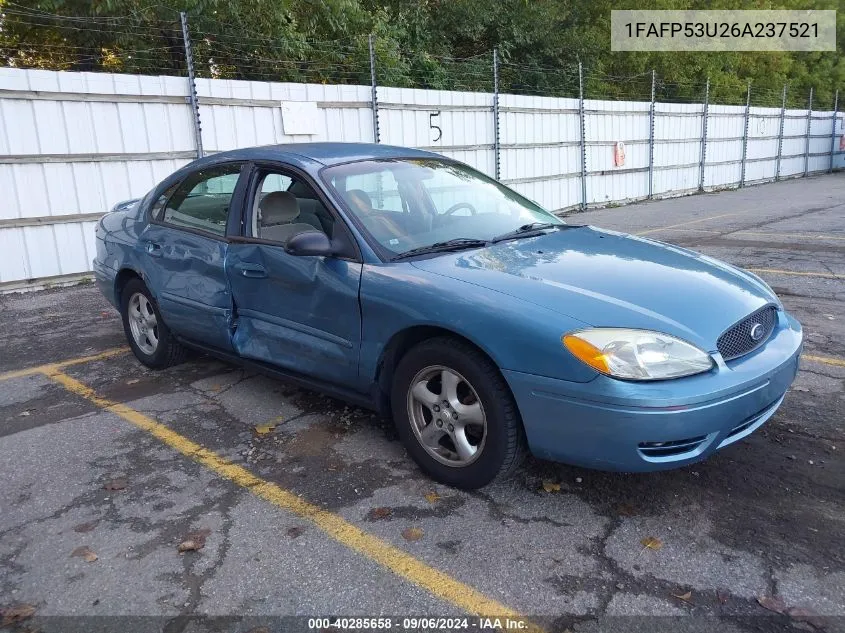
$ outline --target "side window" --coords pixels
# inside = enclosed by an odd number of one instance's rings
[[[225,235],[226,226],[231,199],[239,178],[241,164],[231,164],[207,169],[194,173],[181,183],[167,201],[161,218],[165,223],[177,226],[201,230],[220,236]]]
[[[264,195],[271,192],[278,191],[286,191],[291,187],[292,180],[289,176],[275,173],[269,173],[263,178],[260,191]]]
[[[268,171],[263,174],[255,195],[250,232],[250,236],[285,244],[290,237],[296,234],[309,231],[320,231],[332,238],[335,219],[322,203],[313,188],[306,182],[292,175]]]
[[[155,202],[150,208],[150,216],[157,221],[161,221],[166,204],[168,200],[178,187],[178,183],[168,188]]]

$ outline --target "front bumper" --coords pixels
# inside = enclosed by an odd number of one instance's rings
[[[511,371],[504,372],[520,410],[531,451],[538,457],[597,469],[635,472],[665,469],[700,461],[719,449],[746,436],[758,428],[775,413],[796,374],[802,345],[801,324],[780,309],[776,327],[767,343],[748,355],[726,363],[717,354],[713,356],[718,366],[706,373],[680,379],[650,382],[626,382],[601,375],[586,383],[576,383]]]

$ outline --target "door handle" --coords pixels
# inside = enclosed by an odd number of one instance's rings
[[[244,277],[255,278],[263,278],[267,277],[267,272],[264,266],[259,264],[243,263],[237,266],[238,269]]]
[[[152,256],[160,257],[162,254],[161,245],[152,241],[148,241],[146,244],[146,249],[148,254]]]

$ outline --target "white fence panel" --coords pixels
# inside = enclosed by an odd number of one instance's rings
[[[300,84],[211,79],[197,79],[197,89],[200,105],[204,149],[209,153],[259,145],[321,141],[373,142],[370,88],[365,86],[333,86],[318,84]],[[280,105],[286,101],[316,102],[318,109],[317,134],[285,134]]]
[[[827,170],[830,166],[831,138],[833,130],[833,122],[834,112],[830,111],[813,112],[810,128],[809,153],[807,164],[807,168],[809,173]]]
[[[454,92],[387,87],[378,89],[380,141],[387,144],[427,149],[462,161],[491,176],[495,174],[494,137],[494,125],[492,109],[493,95],[489,93]]]
[[[501,95],[500,100],[500,179],[527,197],[552,210],[566,209],[579,204],[581,198],[580,177],[580,134],[579,103],[577,99],[513,95]]]
[[[197,155],[187,78],[63,72],[1,68],[0,73],[0,186],[7,195],[0,207],[0,290],[63,279],[88,272],[94,252],[93,228],[98,217],[117,202],[139,196]],[[582,146],[579,99],[499,95],[499,179],[551,210],[621,202],[692,192],[699,187],[703,104],[654,104],[651,192],[649,172],[650,102],[584,101],[585,142]],[[254,145],[316,141],[372,142],[374,137],[371,87],[197,79],[204,150],[210,153]],[[496,172],[494,94],[378,87],[380,142],[434,150],[469,164],[492,177]],[[745,182],[763,182],[780,177],[798,176],[829,169],[833,113],[787,110],[783,122],[782,153],[778,162],[781,109],[753,107],[749,110]],[[704,187],[708,189],[738,186],[741,180],[745,106],[709,106]],[[312,135],[285,130],[282,102],[314,102],[317,111]],[[618,142],[625,144],[624,164],[616,165],[613,153]],[[582,149],[587,177],[582,184]]]
[[[701,139],[703,108],[700,104],[656,104],[654,140],[655,138],[653,195],[690,192],[698,188],[700,172],[699,167],[702,146]]]
[[[1,68],[0,73],[0,111],[4,132],[0,137],[0,184],[8,194],[0,208],[0,241],[5,255],[0,270],[0,288],[8,282],[73,275],[91,270],[94,219],[120,200],[142,195],[156,182],[188,161],[194,153],[190,109],[186,102],[187,84],[184,78],[60,72]]]
[[[606,204],[614,201],[625,202],[645,198],[648,194],[648,180],[650,121],[650,102],[624,102],[585,100],[586,154],[587,176],[587,204]],[[621,167],[614,166],[614,144],[620,141],[626,145],[625,165]]]
[[[708,116],[706,163],[704,177],[704,187],[716,189],[734,186],[740,182],[741,174],[742,140],[744,133],[744,124],[745,106],[736,106],[710,105]]]
[[[749,114],[746,174],[746,182],[752,183],[773,180],[776,176],[778,145],[778,136],[780,128],[780,108],[764,107],[750,107]]]

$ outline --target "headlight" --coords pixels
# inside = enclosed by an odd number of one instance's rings
[[[561,337],[565,347],[578,359],[600,372],[613,377],[632,380],[655,380],[676,378],[708,371],[714,364],[709,355],[691,344],[669,335],[646,330],[611,328],[596,328],[574,332]]]

